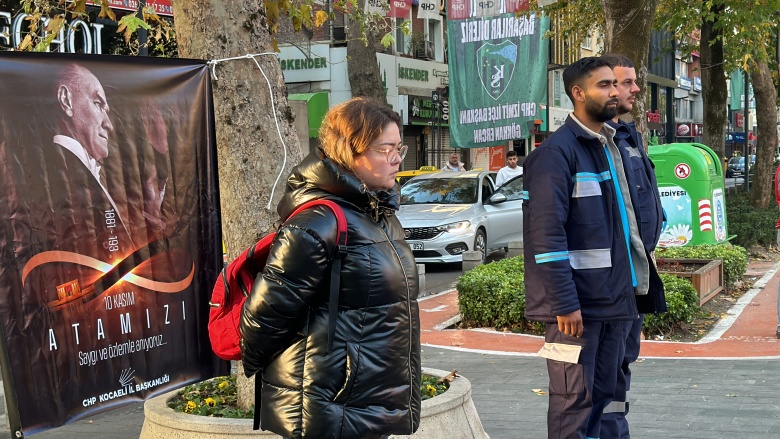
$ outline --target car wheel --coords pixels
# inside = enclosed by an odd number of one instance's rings
[[[476,251],[480,251],[482,255],[482,262],[484,263],[486,259],[487,253],[487,249],[485,232],[482,230],[477,230],[475,238],[473,250]]]

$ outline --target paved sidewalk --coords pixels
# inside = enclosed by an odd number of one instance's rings
[[[748,273],[759,278],[750,290],[743,295],[721,321],[701,341],[690,343],[650,341],[642,341],[640,358],[678,358],[685,357],[708,358],[780,358],[780,342],[775,335],[777,323],[777,293],[780,280],[780,262],[764,261],[754,261],[749,264]],[[537,336],[496,331],[490,328],[461,330],[457,329],[445,329],[458,319],[457,291],[453,290],[423,298],[420,304],[421,313],[422,343],[428,345],[455,348],[473,349],[483,352],[496,353],[505,352],[536,353],[544,343],[543,337]]]
[[[780,378],[780,360],[706,360],[689,359],[646,359],[634,365],[631,411],[628,417],[633,438],[732,439],[736,438],[767,439],[780,437]],[[532,389],[547,390],[548,380],[544,361],[537,357],[490,354],[482,354],[423,347],[423,365],[447,370],[457,370],[471,381],[473,388],[472,397],[485,429],[492,439],[546,439],[546,425],[547,395],[537,395]]]
[[[780,360],[707,360],[687,359],[645,359],[634,366],[632,411],[629,416],[633,438],[730,439],[748,437],[752,439],[777,439],[780,434]],[[537,395],[532,389],[547,390],[547,375],[544,361],[536,357],[514,354],[485,354],[428,347],[423,347],[423,366],[446,370],[456,370],[471,381],[474,402],[485,429],[492,439],[546,439],[547,395]],[[138,437],[143,421],[142,404],[135,404],[34,436],[49,439],[129,439]],[[11,438],[7,432],[2,438]]]
[[[629,417],[633,438],[729,439],[747,437],[754,439],[780,439],[780,344],[774,335],[777,322],[776,305],[780,263],[755,262],[749,266],[749,273],[762,277],[738,302],[723,321],[702,341],[694,343],[643,342],[640,359],[633,368],[631,413]],[[544,361],[534,354],[543,341],[538,337],[505,334],[487,330],[443,330],[450,318],[457,313],[457,301],[452,302],[453,293],[435,295],[421,302],[423,335],[423,366],[446,370],[456,370],[471,381],[474,402],[485,429],[492,439],[544,439],[546,435],[547,394],[539,395],[533,389],[547,390],[548,381]],[[49,439],[129,439],[138,437],[143,421],[142,404],[137,403],[34,436]],[[10,434],[2,431],[0,439],[11,438]]]

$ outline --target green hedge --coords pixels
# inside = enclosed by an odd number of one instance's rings
[[[655,255],[657,261],[666,258],[723,259],[724,275],[724,282],[727,287],[733,286],[737,281],[741,280],[742,275],[746,272],[747,266],[747,254],[746,249],[740,246],[725,244],[706,244],[704,245],[662,248],[656,249]]]
[[[526,323],[525,315],[524,263],[522,256],[512,257],[488,264],[479,266],[469,271],[459,278],[456,285],[462,322],[469,325],[488,327],[506,327]]]
[[[767,208],[755,208],[749,205],[747,192],[741,191],[726,193],[726,209],[728,225],[728,231],[730,235],[736,235],[731,243],[747,248],[757,245],[765,247],[771,247],[776,246],[777,231],[775,227],[780,211],[773,199]]]
[[[524,265],[522,255],[479,266],[461,276],[456,285],[462,322],[469,326],[502,328],[509,327],[527,328],[529,324],[525,317]],[[658,315],[647,315],[644,327],[648,333],[662,333],[679,327],[684,323],[690,323],[700,310],[698,306],[698,294],[688,280],[671,275],[661,275],[664,284],[669,312]],[[540,330],[543,325],[537,324],[535,329]]]
[[[661,278],[663,282],[668,308],[668,312],[660,314],[646,314],[643,329],[646,334],[666,333],[671,330],[678,328],[684,323],[690,323],[700,314],[701,310],[698,305],[699,299],[697,292],[688,279],[679,277],[672,275],[662,274]]]

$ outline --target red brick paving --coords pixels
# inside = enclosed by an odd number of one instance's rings
[[[654,357],[742,358],[753,357],[780,357],[780,340],[776,339],[778,282],[780,278],[780,272],[775,274],[744,308],[730,327],[715,341],[689,343],[654,341],[642,341],[640,356],[645,358]],[[543,338],[536,336],[500,332],[489,329],[436,329],[437,326],[458,315],[457,291],[454,290],[424,299],[420,302],[421,314],[422,343],[428,345],[489,351],[510,352],[529,354],[537,352],[543,343]],[[775,262],[769,261],[751,261],[747,274],[761,277],[774,266]]]

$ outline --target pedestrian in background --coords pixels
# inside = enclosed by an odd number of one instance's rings
[[[399,193],[395,178],[407,149],[402,143],[399,116],[384,104],[357,97],[328,110],[320,130],[321,149],[315,150],[291,171],[284,196],[276,209],[283,220],[301,204],[314,199],[330,199],[341,206],[348,222],[347,249],[342,261],[337,321],[329,322],[330,260],[338,253],[336,217],[326,208],[319,206],[308,209],[288,220],[278,231],[263,274],[259,276],[244,306],[241,324],[243,363],[247,377],[256,374],[261,383],[261,428],[288,438],[322,438],[365,439],[414,434],[420,423],[421,397],[420,393],[421,365],[417,269],[412,251],[405,242],[403,229],[394,212],[399,208]],[[334,338],[329,350],[329,330]]]
[[[460,162],[459,155],[456,151],[450,154],[449,161],[444,165],[442,171],[461,172],[466,171],[464,162]]]
[[[624,352],[628,330],[637,316],[636,295],[647,294],[649,281],[647,254],[641,239],[632,201],[637,189],[629,186],[623,167],[623,157],[614,141],[615,129],[604,123],[617,116],[618,94],[615,75],[607,61],[597,57],[587,57],[573,63],[563,71],[565,91],[574,104],[574,110],[562,126],[529,155],[526,161],[524,187],[528,194],[523,204],[526,305],[526,318],[546,323],[545,343],[538,355],[546,358],[549,377],[548,438],[599,438],[602,412],[612,401]]]
[[[636,82],[635,66],[629,58],[619,54],[609,54],[602,56],[612,68],[617,80],[618,99],[617,115],[606,123],[616,131],[614,139],[621,154],[628,186],[637,190],[631,192],[632,202],[641,240],[647,253],[647,269],[650,275],[648,293],[636,296],[639,317],[633,320],[626,340],[624,356],[618,376],[615,396],[612,403],[603,410],[600,439],[629,439],[629,426],[626,418],[629,408],[629,394],[631,378],[630,366],[639,357],[641,333],[645,313],[667,312],[663,284],[657,273],[652,255],[660,237],[663,221],[663,211],[653,166],[643,147],[642,137],[637,131],[634,123],[620,121],[619,116],[631,113],[637,94],[641,91]]]
[[[506,182],[513,178],[523,174],[523,167],[518,165],[519,158],[517,152],[513,150],[509,150],[506,155],[506,159],[507,165],[499,170],[497,175],[496,182],[497,187],[502,185]]]

